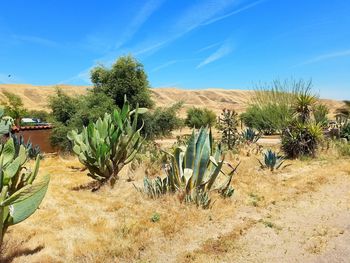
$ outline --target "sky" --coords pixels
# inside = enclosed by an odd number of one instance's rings
[[[312,79],[314,91],[318,92],[322,98],[350,99],[350,0],[141,0],[122,1],[118,0],[52,0],[48,1],[36,0],[1,1],[0,14],[0,83],[23,83],[37,85],[48,85],[63,84],[90,85],[89,72],[94,66],[102,64],[109,68],[119,56],[131,54],[143,63],[152,87],[176,87],[186,89],[220,88],[229,89],[251,89],[260,83],[268,83],[276,79]]]

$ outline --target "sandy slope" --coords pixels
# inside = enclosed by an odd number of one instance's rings
[[[187,90],[172,88],[154,88],[152,91],[152,96],[155,101],[157,106],[168,106],[179,101],[183,101],[185,106],[182,112],[183,115],[187,108],[192,106],[207,107],[218,113],[224,108],[234,109],[239,112],[245,111],[246,105],[253,93],[252,91],[242,90],[207,89],[205,90]],[[48,97],[54,93],[57,86],[38,86],[23,84],[0,84],[0,100],[3,96],[1,91],[9,91],[19,95],[23,100],[25,106],[29,109],[48,109],[47,106]],[[88,86],[79,86],[59,85],[59,87],[71,96],[78,96],[86,93]],[[329,100],[324,100],[322,101],[328,105],[332,113],[337,108],[341,107],[343,103],[339,101]]]

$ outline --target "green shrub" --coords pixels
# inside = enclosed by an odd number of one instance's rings
[[[350,143],[338,142],[336,142],[335,145],[338,152],[341,156],[349,156],[350,158]]]
[[[7,228],[23,221],[33,214],[38,208],[46,193],[49,182],[49,177],[47,176],[40,181],[36,180],[38,174],[40,158],[38,156],[33,170],[29,169],[25,166],[28,158],[25,147],[22,144],[17,155],[12,137],[6,143],[0,145],[0,248]]]
[[[141,117],[144,123],[143,134],[149,139],[154,139],[160,137],[167,136],[171,135],[171,132],[183,126],[183,120],[178,117],[177,115],[183,104],[184,103],[180,102],[168,107],[158,107],[152,112],[148,112]]]
[[[98,94],[90,92],[86,95],[79,98],[74,98],[69,96],[59,89],[57,89],[56,95],[51,96],[49,105],[52,111],[52,119],[54,128],[52,130],[50,137],[50,141],[52,146],[62,151],[72,152],[72,145],[67,136],[68,132],[74,129],[80,131],[91,122],[96,122],[99,117],[103,117],[106,112],[112,112],[115,108],[113,100],[106,95],[101,93]]]
[[[323,135],[321,126],[317,124],[305,124],[295,121],[294,123],[290,124],[288,128],[283,131],[282,136],[282,149],[285,154],[288,158],[292,158],[307,157],[307,156],[314,157],[318,148],[319,143],[322,139]]]
[[[193,132],[191,137],[186,147],[177,147],[172,154],[168,153],[170,160],[165,169],[166,175],[163,179],[159,177],[153,180],[145,178],[143,191],[151,198],[155,198],[165,193],[181,191],[185,194],[184,200],[195,204],[203,208],[209,208],[211,204],[210,192],[215,189],[227,196],[233,195],[233,189],[230,185],[232,177],[237,168],[230,166],[232,170],[227,176],[223,170],[224,161],[220,145],[214,151],[212,137],[207,128],[203,128],[197,133]],[[216,186],[219,176],[226,176],[226,181],[222,185]]]
[[[316,123],[321,125],[323,127],[327,126],[329,119],[328,120],[329,109],[326,105],[322,104],[318,104],[314,106],[312,111],[313,113],[314,119]]]
[[[341,138],[346,138],[349,143],[350,141],[350,122],[349,122],[346,124],[341,128],[340,135]]]
[[[79,161],[89,169],[88,175],[99,182],[99,187],[103,184],[108,183],[113,187],[118,177],[118,175],[124,166],[132,161],[142,145],[143,139],[140,134],[142,127],[138,128],[137,123],[138,115],[146,112],[146,109],[137,106],[135,110],[131,110],[128,101],[125,100],[123,108],[114,110],[112,115],[106,113],[103,119],[99,118],[95,123],[90,123],[80,134],[75,130],[69,132],[67,136],[74,144],[73,151],[79,158]]]
[[[187,110],[187,116],[185,122],[185,123],[188,127],[193,128],[199,129],[199,128],[208,126],[211,127],[216,123],[216,114],[211,110],[206,108],[202,109],[200,108],[192,107]]]

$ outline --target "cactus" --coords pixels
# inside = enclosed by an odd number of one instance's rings
[[[269,150],[265,152],[263,158],[263,162],[259,160],[258,160],[261,166],[261,168],[265,169],[266,168],[270,169],[272,171],[279,169],[283,164],[285,160],[285,157],[278,154],[269,149]],[[285,166],[281,168],[284,168],[288,165]]]
[[[237,128],[238,124],[238,115],[234,110],[224,109],[223,110],[218,120],[217,127],[221,133],[222,135],[222,143],[226,144],[229,150],[232,150],[236,145],[239,141],[239,136]]]
[[[157,197],[161,194],[168,192],[174,192],[181,191],[185,193],[185,202],[193,202],[204,208],[208,208],[211,202],[209,193],[213,190],[220,190],[224,188],[228,189],[233,175],[237,168],[230,166],[233,171],[226,175],[227,179],[224,185],[219,187],[215,185],[219,176],[226,174],[223,172],[224,158],[220,145],[214,150],[213,147],[213,141],[211,133],[207,128],[201,128],[198,133],[193,132],[188,142],[187,147],[178,147],[171,153],[167,153],[170,157],[170,162],[165,167],[166,178],[157,178],[152,184],[148,179],[144,181],[144,188],[146,193],[151,197]]]
[[[108,183],[113,187],[118,177],[118,175],[124,166],[132,161],[139,150],[144,140],[140,134],[143,125],[137,129],[138,115],[144,113],[148,110],[137,106],[135,110],[131,110],[128,102],[126,98],[122,110],[117,109],[111,114],[106,113],[103,119],[99,118],[95,123],[90,123],[86,128],[85,126],[80,134],[74,130],[68,133],[68,139],[72,141],[74,146],[73,151],[79,158],[80,162],[89,170],[88,176],[98,181],[99,185],[97,189],[103,184]]]
[[[28,158],[25,147],[21,145],[17,156],[16,153],[13,138],[10,138],[6,143],[0,145],[0,246],[1,246],[4,235],[8,227],[21,222],[33,214],[39,206],[45,195],[49,184],[49,176],[44,177],[41,181],[36,180],[39,169],[40,158],[37,157],[34,169],[30,170],[24,166]]]
[[[0,136],[2,136],[10,133],[11,132],[11,128],[14,123],[13,119],[11,117],[7,117],[3,116],[4,114],[4,109],[2,108],[0,108]]]

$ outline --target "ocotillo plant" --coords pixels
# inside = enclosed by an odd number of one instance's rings
[[[79,158],[80,162],[86,166],[89,171],[88,175],[99,182],[99,188],[103,183],[108,183],[113,187],[118,178],[118,174],[124,166],[132,161],[139,150],[144,140],[140,134],[143,125],[139,128],[137,127],[138,123],[138,115],[147,112],[146,108],[138,108],[138,105],[135,110],[131,110],[128,102],[126,98],[122,110],[117,109],[111,114],[106,113],[103,119],[99,118],[95,123],[91,123],[86,127],[84,127],[81,133],[74,131],[69,132],[67,136],[74,143],[73,151]]]
[[[35,180],[38,174],[40,158],[38,156],[33,170],[28,169],[24,166],[28,158],[25,147],[21,145],[18,155],[16,155],[14,143],[11,137],[6,143],[0,145],[0,248],[2,243],[5,232],[11,226],[21,222],[33,214],[39,206],[45,195],[49,184],[49,176],[44,177],[41,181]]]

